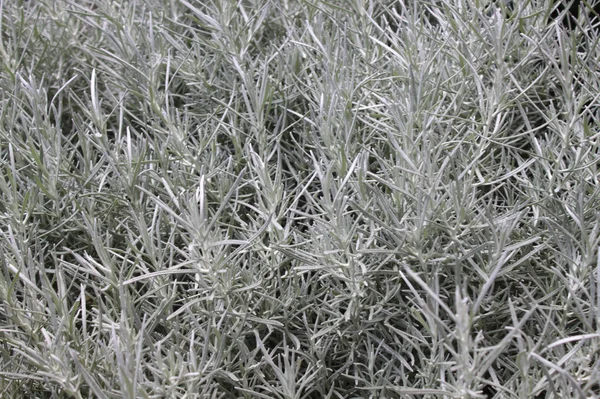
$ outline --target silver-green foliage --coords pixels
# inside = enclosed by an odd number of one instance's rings
[[[482,1],[314,0],[0,1],[0,397],[57,398],[388,398],[392,397],[465,398],[588,398],[600,395],[600,309],[598,156],[598,36],[581,15],[580,27],[569,32],[547,18],[553,10],[545,1],[525,0],[508,7]]]

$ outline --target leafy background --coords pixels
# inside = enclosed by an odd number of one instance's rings
[[[593,9],[563,20],[569,10],[544,1],[527,0],[515,3],[366,0],[266,0],[30,1],[0,1],[0,235],[0,396],[5,397],[60,398],[442,398],[591,398],[599,396],[600,310],[598,156],[598,33]]]

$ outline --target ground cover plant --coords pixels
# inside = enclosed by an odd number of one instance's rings
[[[578,11],[546,1],[304,0],[0,0],[0,398],[600,398],[599,141],[598,111],[600,76],[597,21],[593,2],[578,2]]]

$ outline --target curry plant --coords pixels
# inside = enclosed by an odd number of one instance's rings
[[[600,396],[600,236],[598,174],[600,151],[597,4],[575,1],[568,7],[546,1],[256,0],[0,1],[0,396],[42,398],[590,398]]]

